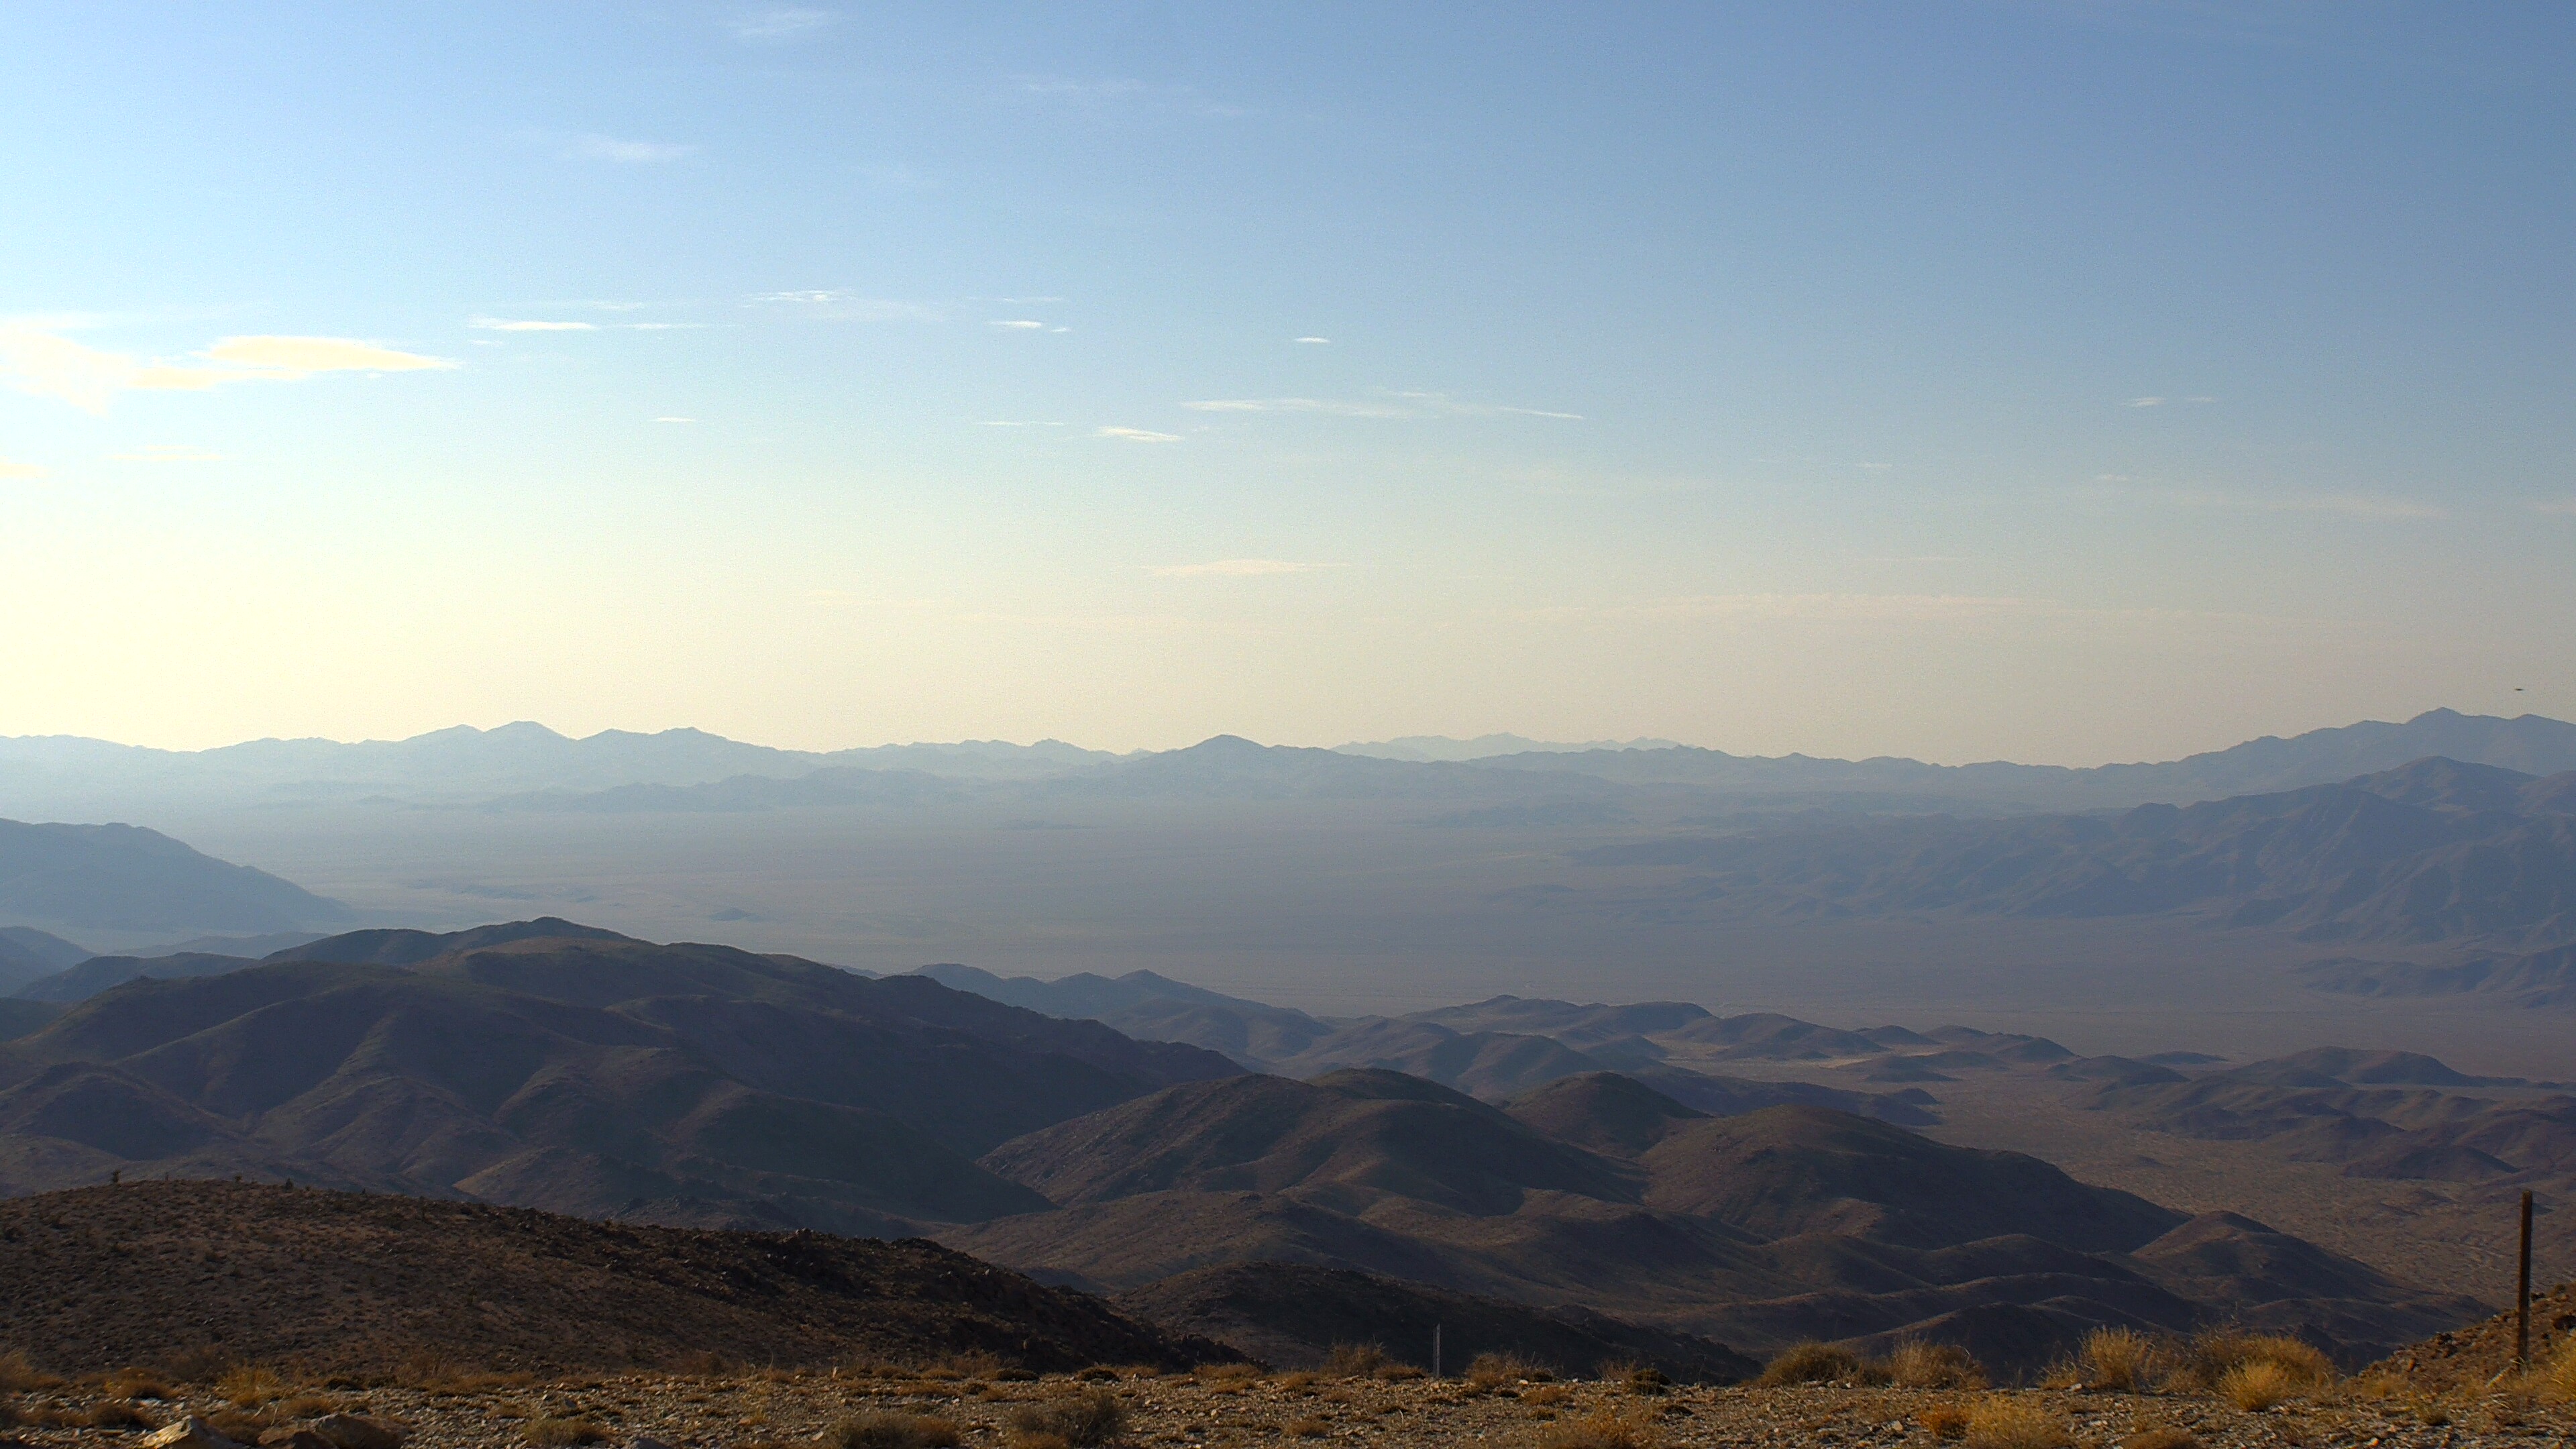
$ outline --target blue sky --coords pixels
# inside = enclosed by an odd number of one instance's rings
[[[2576,14],[2560,6],[2053,4],[1719,6],[814,5],[12,6],[0,53],[0,608],[0,729],[192,747],[269,734],[357,738],[532,717],[568,731],[693,725],[780,745],[1051,735],[1105,747],[1170,746],[1224,730],[1292,744],[1428,732],[1677,738],[1734,750],[2100,762],[2433,707],[2576,715],[2576,433],[2570,414]]]

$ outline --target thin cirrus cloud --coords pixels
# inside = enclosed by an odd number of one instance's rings
[[[584,133],[565,138],[561,153],[568,159],[600,160],[626,165],[647,165],[676,161],[698,153],[702,148],[693,144],[666,143],[624,139],[598,133]]]
[[[97,415],[106,413],[116,395],[126,392],[201,391],[241,382],[298,381],[323,374],[343,372],[383,373],[454,369],[458,364],[452,360],[404,352],[354,338],[264,335],[227,337],[183,360],[145,359],[95,348],[56,333],[20,324],[0,325],[0,382],[22,393],[64,401]]]
[[[1443,393],[1411,391],[1392,393],[1384,401],[1358,401],[1296,397],[1214,399],[1184,402],[1182,406],[1194,411],[1220,413],[1273,414],[1307,414],[1380,419],[1475,418],[1515,416],[1586,422],[1584,415],[1570,412],[1461,401]]]
[[[935,308],[916,303],[869,297],[844,289],[799,289],[755,294],[748,299],[751,304],[776,309],[793,309],[805,315],[834,320],[873,322],[906,321],[933,323],[945,321],[945,314]]]
[[[805,7],[766,7],[751,11],[734,22],[731,28],[735,37],[749,41],[778,41],[808,37],[831,26],[839,17],[835,12]]]
[[[2215,397],[2203,395],[2172,398],[2161,396],[2145,396],[2128,399],[2121,405],[2138,409],[2162,407],[2172,403],[2195,404],[2210,404],[2216,401]]]
[[[1311,345],[1330,345],[1331,339],[1319,336],[1302,336],[1292,339],[1295,343]]]
[[[1174,443],[1182,440],[1180,435],[1131,427],[1104,425],[1095,429],[1092,435],[1097,438],[1114,439],[1140,443]]]
[[[1308,573],[1336,568],[1340,565],[1257,558],[1237,558],[1190,564],[1151,566],[1146,571],[1158,577],[1260,577]]]

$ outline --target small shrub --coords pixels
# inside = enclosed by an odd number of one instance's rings
[[[1772,1360],[1756,1382],[1763,1387],[1827,1383],[1859,1377],[1861,1365],[1858,1357],[1849,1350],[1809,1340],[1793,1346]]]
[[[2078,1353],[2090,1388],[2121,1392],[2145,1392],[2162,1377],[2164,1355],[2159,1345],[2150,1337],[2125,1327],[2096,1328],[2085,1337]]]
[[[231,1369],[222,1374],[215,1384],[217,1393],[227,1401],[247,1409],[258,1409],[284,1396],[287,1390],[284,1380],[274,1371],[264,1367],[246,1366]]]
[[[2571,1338],[2561,1349],[2552,1362],[2538,1372],[2540,1390],[2545,1396],[2561,1401],[2576,1401],[2576,1338]]]
[[[832,1449],[949,1449],[960,1442],[960,1428],[950,1420],[895,1412],[869,1412],[845,1418],[826,1431],[823,1442]]]
[[[2199,1449],[2199,1442],[2189,1430],[2171,1426],[2159,1426],[2140,1430],[2118,1440],[2118,1449]]]
[[[1535,1442],[1539,1449],[1658,1449],[1662,1438],[1644,1414],[1623,1414],[1606,1408],[1579,1419],[1564,1420],[1549,1424],[1540,1431]]]
[[[2241,1362],[2226,1370],[2219,1381],[2218,1390],[2222,1397],[2239,1409],[2248,1412],[2260,1412],[2297,1395],[2301,1386],[2294,1374],[2277,1362],[2264,1359],[2254,1359]]]
[[[1917,1420],[1923,1429],[1939,1440],[1949,1441],[1961,1439],[1967,1431],[1971,1416],[1967,1409],[1959,1405],[1941,1404],[1925,1409],[1917,1415]]]
[[[1389,1361],[1381,1364],[1370,1376],[1380,1381],[1390,1382],[1416,1380],[1426,1376],[1425,1371],[1418,1366],[1398,1361]]]
[[[1469,1363],[1462,1376],[1462,1383],[1473,1392],[1490,1392],[1508,1385],[1515,1385],[1530,1378],[1530,1365],[1516,1355],[1492,1352],[1477,1354]]]
[[[104,1392],[123,1398],[167,1401],[179,1397],[159,1373],[130,1367],[108,1374],[103,1381]]]
[[[530,1444],[542,1449],[562,1449],[566,1446],[597,1443],[608,1439],[607,1431],[586,1418],[545,1415],[529,1420],[521,1429],[522,1437]]]
[[[1331,1426],[1326,1420],[1309,1416],[1293,1420],[1285,1426],[1285,1432],[1293,1438],[1319,1438],[1328,1436],[1331,1432]]]
[[[1072,1449],[1095,1449],[1118,1439],[1126,1427],[1126,1410],[1116,1395],[1106,1390],[1094,1389],[1061,1395],[1045,1401],[1021,1406],[1010,1415],[1009,1424],[1023,1449],[1039,1449],[1038,1439],[1053,1438]]]
[[[1370,1377],[1388,1361],[1383,1347],[1372,1344],[1339,1343],[1329,1349],[1323,1367],[1325,1376],[1345,1379]]]
[[[256,1444],[263,1433],[276,1423],[275,1417],[267,1414],[234,1407],[214,1410],[204,1416],[204,1422],[217,1433],[240,1444]]]
[[[1092,1365],[1077,1371],[1072,1377],[1078,1382],[1113,1382],[1119,1379],[1120,1375],[1117,1369],[1103,1365]]]
[[[11,1350],[0,1354],[0,1393],[18,1393],[55,1386],[59,1380],[38,1370],[22,1350]]]
[[[1953,1344],[1935,1344],[1911,1340],[1897,1343],[1880,1368],[1887,1382],[1896,1387],[1914,1389],[1971,1389],[1984,1387],[1987,1381],[1982,1368],[1965,1349]]]
[[[1263,1376],[1261,1368],[1256,1364],[1245,1362],[1202,1364],[1194,1370],[1194,1377],[1203,1383],[1218,1385],[1247,1383]]]
[[[1645,1365],[1631,1362],[1603,1365],[1600,1376],[1604,1382],[1618,1386],[1630,1394],[1640,1396],[1661,1396],[1670,1389],[1670,1379],[1660,1371]]]
[[[2042,1404],[2008,1396],[1994,1396],[1979,1403],[1970,1412],[1963,1439],[1967,1449],[2067,1449],[2074,1442],[2062,1416]]]
[[[1316,1381],[1316,1375],[1308,1372],[1295,1371],[1278,1376],[1275,1383],[1282,1391],[1292,1393],[1303,1393],[1309,1390]]]

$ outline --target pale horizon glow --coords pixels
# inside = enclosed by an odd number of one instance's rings
[[[16,163],[0,250],[0,612],[0,735],[63,734],[194,749],[265,737],[401,738],[460,723],[542,719],[568,734],[689,727],[794,749],[989,737],[1165,749],[1223,733],[1312,746],[1413,735],[1675,739],[1731,752],[2074,764],[2156,759],[2432,708],[2576,718],[2576,356],[2564,258],[2576,249],[2576,12],[2548,5],[1827,7],[1502,5],[1479,15],[1361,6],[846,11],[807,6],[382,10],[319,27],[282,12],[154,8],[146,24],[45,0],[13,9],[0,100]]]

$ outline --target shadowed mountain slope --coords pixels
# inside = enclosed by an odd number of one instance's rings
[[[2331,1326],[2340,1352],[2359,1356],[2475,1311],[2475,1304],[2423,1293],[2250,1221],[2229,1219],[2176,1238],[2193,1220],[2125,1193],[2084,1185],[2030,1156],[1951,1147],[1867,1118],[1799,1104],[1716,1118],[1616,1073],[1561,1078],[1500,1111],[1429,1083],[1376,1071],[1337,1073],[1307,1084],[1259,1077],[1173,1088],[1003,1145],[982,1165],[1045,1193],[1058,1207],[942,1232],[944,1241],[1033,1272],[1118,1292],[1233,1264],[1280,1262],[1368,1272],[1441,1288],[1544,1305],[1572,1304],[1765,1352],[1802,1338],[1890,1334],[1960,1313],[1992,1330],[1992,1305],[2031,1308],[2015,1331],[2054,1352],[2069,1331],[2112,1322],[2182,1333],[2231,1315]]]
[[[1676,1381],[1730,1383],[1752,1376],[1760,1365],[1709,1338],[1649,1328],[1581,1310],[1542,1310],[1509,1301],[1443,1291],[1358,1272],[1278,1263],[1236,1264],[1182,1274],[1118,1296],[1112,1303],[1121,1313],[1166,1329],[1217,1340],[1282,1369],[1318,1368],[1334,1345],[1378,1344],[1399,1360],[1430,1367],[1434,1330],[1438,1329],[1444,1371],[1457,1374],[1479,1353],[1505,1354],[1561,1374],[1592,1375],[1608,1364],[1633,1363],[1657,1369]]]
[[[539,1212],[398,1197],[215,1182],[140,1182],[0,1201],[0,1300],[10,1304],[10,1332],[46,1370],[77,1375],[204,1354],[311,1373],[367,1376],[430,1358],[452,1371],[596,1371],[698,1364],[711,1355],[747,1364],[788,1366],[862,1360],[920,1364],[967,1353],[1058,1372],[1101,1361],[1185,1365],[1228,1353],[1121,1317],[1093,1298],[1050,1288],[924,1241],[872,1242],[812,1233],[738,1234],[599,1223]]]
[[[813,963],[703,946],[661,946],[616,937],[531,935],[515,928],[460,936],[467,944],[400,967],[290,958],[193,980],[127,982],[0,1049],[0,1186],[21,1192],[104,1178],[111,1171],[258,1174],[658,1221],[904,1232],[910,1220],[967,1221],[1044,1205],[1036,1195],[976,1168],[968,1158],[1011,1136],[1181,1081],[1235,1072],[1223,1058],[1180,1045],[1132,1042],[1095,1023],[1058,1021],[914,980],[877,982]],[[337,953],[375,956],[390,948],[377,932]],[[335,955],[329,941],[286,956]]]
[[[78,1002],[124,982],[145,977],[159,980],[180,979],[219,974],[258,964],[247,958],[201,953],[184,953],[153,957],[93,956],[73,967],[27,982],[15,994],[23,999],[64,1004]]]

